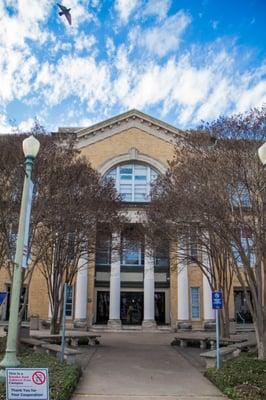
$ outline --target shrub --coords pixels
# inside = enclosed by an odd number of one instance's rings
[[[80,369],[76,366],[65,363],[60,363],[55,357],[45,354],[35,353],[27,351],[29,352],[24,352],[18,357],[21,363],[21,368],[48,368],[49,374],[50,400],[66,400],[70,399],[72,393],[77,385],[81,373]],[[5,391],[5,385],[0,383],[0,400],[6,400]],[[0,354],[1,359],[4,354]]]
[[[207,369],[206,376],[229,397],[236,400],[266,400],[266,361],[261,361],[253,357],[253,359],[247,355],[243,355],[235,360],[230,361],[227,363],[219,370],[213,369]]]

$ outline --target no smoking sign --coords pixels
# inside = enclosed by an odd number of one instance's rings
[[[41,371],[37,371],[33,373],[32,377],[32,381],[37,385],[41,385],[45,384],[46,378],[46,374]]]
[[[7,368],[6,371],[6,396],[7,400],[27,400],[31,399],[42,400],[49,400],[49,388],[48,373],[48,369],[14,368]]]

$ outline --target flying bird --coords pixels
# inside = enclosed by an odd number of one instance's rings
[[[61,11],[59,12],[59,16],[63,16],[63,14],[66,18],[70,26],[71,24],[71,16],[70,12],[71,8],[68,8],[58,3],[57,4]]]

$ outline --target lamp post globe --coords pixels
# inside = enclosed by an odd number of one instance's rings
[[[22,145],[25,158],[30,157],[34,159],[37,155],[39,151],[40,146],[40,142],[32,135],[25,139],[24,138]]]
[[[258,150],[258,155],[260,160],[263,165],[263,166],[266,170],[266,141]]]
[[[32,184],[31,179],[33,162],[37,155],[40,147],[40,144],[38,140],[32,136],[30,136],[24,140],[22,145],[25,158],[25,173],[21,204],[15,255],[14,263],[12,284],[10,306],[10,313],[8,327],[8,334],[5,354],[3,359],[0,363],[0,381],[5,381],[5,369],[17,367],[21,364],[17,358],[17,340],[18,336],[19,314],[20,294],[21,290],[23,255],[24,247],[28,245],[28,235],[25,234],[26,229],[29,225],[30,217],[30,211]]]

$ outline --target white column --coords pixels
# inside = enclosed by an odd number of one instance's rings
[[[75,303],[75,322],[87,322],[87,297],[88,275],[88,258],[87,254],[84,254],[79,261],[77,275],[76,280]]]
[[[177,298],[178,328],[184,329],[188,329],[192,326],[189,322],[189,295],[188,276],[188,272],[187,261],[183,258],[184,250],[181,241],[178,245],[177,252],[177,291],[178,295]]]
[[[157,325],[154,318],[155,314],[154,304],[155,298],[154,294],[155,290],[154,265],[154,259],[153,252],[150,248],[145,246],[144,267],[144,319],[142,324],[145,329],[153,328]]]
[[[108,326],[112,329],[121,329],[120,310],[120,251],[121,241],[119,233],[112,233],[112,245],[111,262],[110,285],[110,294],[109,313],[109,317]]]
[[[206,322],[213,321],[215,317],[214,312],[212,308],[212,291],[208,278],[210,279],[211,277],[209,258],[207,254],[204,254],[203,257],[204,268],[205,274],[203,274],[203,311],[204,321]]]

